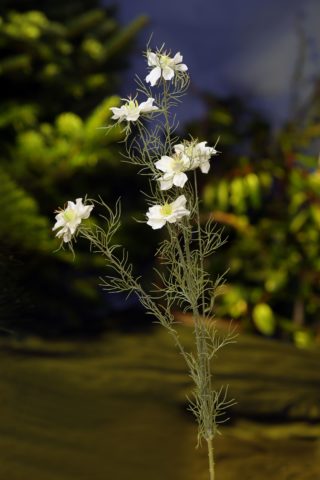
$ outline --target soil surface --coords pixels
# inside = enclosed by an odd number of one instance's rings
[[[155,330],[152,334],[110,335],[97,342],[85,343],[47,343],[35,339],[17,343],[12,342],[1,345],[0,396],[1,421],[0,426],[0,479],[12,480],[208,480],[206,448],[196,448],[196,428],[191,414],[187,412],[185,396],[192,387],[181,357],[175,351],[168,336],[161,330]],[[239,402],[230,413],[232,422],[222,428],[222,434],[215,442],[217,480],[320,480],[320,353],[300,351],[291,346],[241,335],[238,344],[229,346],[216,361],[215,374],[216,384],[229,383],[230,393]],[[191,344],[191,331],[187,328],[181,333],[185,344]]]

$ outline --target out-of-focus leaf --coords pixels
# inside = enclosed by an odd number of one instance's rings
[[[254,208],[259,208],[261,205],[260,183],[258,176],[254,173],[249,173],[245,178],[245,179],[247,190],[248,195],[250,199],[250,202]]]
[[[265,303],[258,303],[254,308],[252,314],[253,320],[256,327],[261,333],[267,336],[271,336],[274,334],[276,327],[276,322],[273,311],[269,305]]]
[[[291,222],[290,226],[290,230],[293,232],[296,232],[300,230],[308,219],[309,213],[308,211],[302,211],[296,215]]]
[[[221,210],[227,210],[229,202],[229,194],[228,183],[226,183],[228,182],[221,180],[217,186],[217,201],[218,205]]]
[[[303,329],[301,329],[293,332],[294,343],[298,348],[305,349],[311,348],[314,344],[314,336],[311,331]]]

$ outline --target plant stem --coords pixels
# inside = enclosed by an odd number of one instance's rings
[[[208,449],[209,466],[209,470],[210,480],[215,480],[215,473],[214,466],[215,468],[214,459],[214,452],[212,443],[212,439],[210,438],[211,439],[207,439]]]

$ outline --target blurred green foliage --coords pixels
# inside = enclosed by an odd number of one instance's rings
[[[123,180],[118,174],[120,130],[114,128],[108,136],[99,127],[106,125],[110,118],[109,106],[118,104],[119,98],[110,95],[118,89],[120,74],[126,66],[129,51],[137,34],[145,24],[146,18],[140,17],[124,28],[117,22],[114,9],[101,8],[99,2],[85,0],[45,2],[11,0],[2,2],[0,9],[0,92],[1,99],[0,122],[0,206],[2,213],[0,221],[0,280],[3,287],[0,297],[1,326],[18,332],[26,330],[52,335],[84,329],[99,330],[102,314],[102,295],[98,293],[95,265],[102,263],[97,257],[92,267],[85,249],[81,250],[75,263],[67,251],[52,255],[58,244],[51,231],[54,219],[53,209],[63,205],[66,200],[87,195],[92,197],[117,198],[119,185]]]
[[[299,117],[289,122],[277,133],[272,132],[267,123],[262,118],[235,99],[221,101],[208,97],[209,113],[205,121],[191,126],[191,132],[201,140],[205,138],[213,145],[220,136],[219,146],[222,154],[212,160],[212,167],[209,177],[202,178],[204,202],[207,216],[212,216],[219,223],[226,226],[225,233],[229,238],[228,244],[215,255],[212,265],[212,273],[229,268],[227,283],[217,305],[218,314],[241,320],[246,327],[255,329],[265,335],[273,335],[293,339],[300,347],[309,345],[319,328],[320,298],[320,174],[319,162],[320,114],[320,100],[319,91],[315,91],[312,98]]]

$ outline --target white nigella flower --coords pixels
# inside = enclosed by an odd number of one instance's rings
[[[190,211],[186,209],[186,198],[184,195],[180,195],[174,202],[170,203],[166,203],[163,205],[155,205],[149,208],[147,215],[148,219],[147,224],[151,226],[153,230],[154,229],[159,229],[163,227],[166,222],[173,223],[177,222],[181,218],[190,214]]]
[[[119,108],[117,107],[111,107],[110,109],[114,115],[111,118],[120,122],[124,120],[128,122],[132,122],[137,121],[141,114],[149,113],[153,111],[158,110],[158,107],[153,105],[154,99],[152,98],[148,98],[147,101],[143,102],[140,105],[137,100],[129,98],[130,99],[126,99],[126,103]]]
[[[185,64],[181,63],[183,59],[182,55],[178,51],[173,58],[172,58],[164,52],[157,52],[147,51],[147,56],[148,66],[152,68],[150,72],[146,78],[146,82],[151,84],[151,87],[155,85],[161,77],[168,81],[173,79],[177,71],[178,72],[184,72],[188,70],[188,68]]]
[[[82,220],[88,218],[93,208],[93,205],[86,205],[82,203],[82,198],[77,198],[75,203],[69,200],[66,208],[59,211],[55,218],[56,222],[52,230],[61,229],[55,234],[58,238],[62,237],[64,242],[68,242],[71,240]]]
[[[162,156],[160,160],[155,163],[155,166],[161,171],[165,173],[160,179],[160,190],[166,190],[170,189],[174,185],[180,187],[184,186],[188,178],[184,172],[190,169],[190,159],[183,153],[179,153],[175,152],[171,157],[167,156]]]
[[[207,142],[206,141],[198,143],[194,141],[187,141],[182,144],[175,145],[174,149],[176,153],[186,155],[190,160],[190,171],[199,167],[202,173],[208,173],[210,166],[209,161],[212,155],[216,155],[218,152],[214,147],[210,147],[206,146]]]

